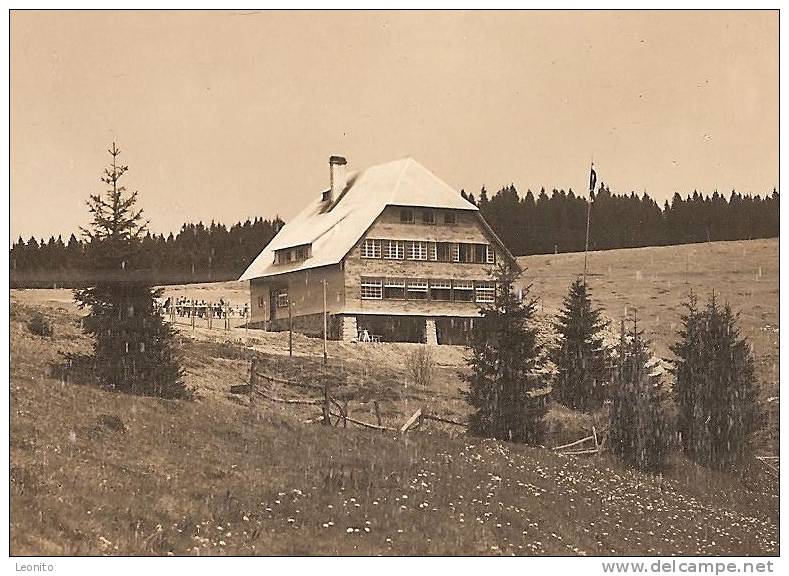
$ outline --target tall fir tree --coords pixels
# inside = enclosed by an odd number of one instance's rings
[[[682,447],[686,452],[690,452],[694,444],[693,435],[694,408],[701,399],[698,395],[701,390],[702,386],[694,386],[702,377],[704,360],[703,355],[705,346],[704,342],[703,317],[698,308],[698,302],[695,293],[691,290],[687,301],[683,303],[684,312],[680,318],[681,325],[678,334],[678,340],[670,348],[675,356],[672,370],[674,377],[672,388],[672,396],[677,409],[677,416],[676,425]]]
[[[74,291],[79,308],[89,310],[83,321],[83,331],[93,337],[93,359],[96,376],[102,385],[130,393],[174,398],[188,396],[182,377],[179,351],[175,343],[175,331],[159,314],[156,300],[163,291],[154,289],[136,274],[141,239],[146,231],[147,223],[142,220],[142,210],[136,208],[137,192],[129,194],[119,182],[129,168],[118,163],[119,149],[113,144],[110,153],[113,161],[101,179],[110,188],[103,194],[92,194],[87,202],[92,218],[91,227],[82,231],[88,240],[94,276],[97,280],[95,286]]]
[[[683,449],[700,464],[716,468],[729,467],[739,462],[749,449],[752,435],[759,425],[759,415],[756,402],[756,383],[753,358],[747,339],[740,337],[737,321],[728,304],[721,309],[713,292],[703,310],[698,309],[695,296],[691,294],[686,304],[678,339],[671,349],[675,356],[673,393],[678,411],[678,430],[681,434]]]
[[[579,277],[571,285],[563,301],[563,307],[558,315],[554,326],[558,334],[558,341],[552,352],[552,359],[557,368],[557,372],[553,391],[555,399],[566,406],[577,410],[592,411],[602,406],[607,397],[611,372],[609,352],[603,344],[602,331],[608,325],[601,317],[602,310],[592,306],[590,291],[587,284]]]
[[[663,468],[668,449],[669,434],[663,404],[660,377],[652,374],[649,345],[638,326],[637,318],[634,314],[631,329],[626,332],[624,320],[621,324],[620,337],[615,363],[612,400],[609,415],[608,450],[627,464],[639,469],[655,471]]]
[[[528,297],[528,287],[524,292],[525,300],[514,293],[514,285],[523,272],[515,262],[498,264],[494,273],[496,283],[495,302],[481,309],[482,318],[477,321],[471,342],[472,355],[469,361],[471,373],[468,377],[469,388],[464,397],[473,409],[469,422],[469,431],[475,435],[536,445],[543,442],[546,427],[544,419],[548,409],[548,389],[545,375],[541,373],[544,363],[543,349],[537,340],[538,331],[534,325],[535,301]]]

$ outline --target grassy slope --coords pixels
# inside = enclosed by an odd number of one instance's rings
[[[617,324],[627,308],[638,310],[641,326],[653,341],[656,354],[662,357],[670,357],[669,346],[675,339],[683,303],[692,288],[703,303],[713,290],[721,302],[728,302],[740,315],[741,333],[752,342],[757,363],[757,374],[771,394],[778,395],[779,262],[779,239],[762,240],[726,242],[590,252],[588,264],[588,280],[594,298],[606,311],[606,315]],[[583,270],[583,253],[531,256],[518,259],[526,269],[525,281],[532,284],[532,294],[540,299],[547,314],[559,308],[570,284]]]
[[[679,462],[664,480],[626,470],[607,460],[592,461],[556,455],[545,450],[447,436],[436,430],[404,436],[303,424],[303,414],[262,403],[252,406],[231,402],[222,391],[244,377],[246,348],[229,342],[219,345],[206,338],[185,339],[190,381],[201,398],[191,403],[124,396],[50,378],[49,366],[58,360],[58,351],[79,351],[89,347],[68,311],[42,308],[55,322],[56,335],[53,341],[33,336],[24,327],[32,308],[15,303],[11,312],[11,551],[15,554],[392,554],[777,554],[777,487],[756,474],[744,482]],[[301,357],[289,360],[281,357],[268,358],[269,368],[313,375],[320,370]],[[399,389],[370,366],[370,370],[401,403],[418,393]],[[117,417],[124,423],[124,431],[111,426]],[[359,376],[353,361],[344,369]]]

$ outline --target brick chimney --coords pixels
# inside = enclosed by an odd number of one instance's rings
[[[328,193],[328,197],[324,199],[330,203],[337,199],[345,188],[347,183],[346,167],[347,161],[344,157],[332,155],[329,160],[330,172],[330,189]]]

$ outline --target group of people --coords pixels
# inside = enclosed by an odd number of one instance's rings
[[[180,317],[188,317],[195,316],[201,318],[223,318],[234,317],[247,318],[249,310],[249,304],[239,305],[232,305],[220,298],[219,302],[209,303],[204,300],[195,300],[184,297],[168,297],[164,302],[162,306],[162,314],[175,314]]]

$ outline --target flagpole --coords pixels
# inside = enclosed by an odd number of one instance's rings
[[[586,234],[584,258],[583,279],[583,283],[586,287],[587,264],[589,239],[590,221],[591,201],[591,197],[587,201],[587,211]]]
[[[584,258],[583,279],[584,288],[586,285],[587,266],[589,241],[590,223],[590,217],[592,196],[596,180],[596,174],[594,170],[594,165],[592,160],[590,172],[590,180],[589,193],[587,201],[587,213],[586,232]]]

